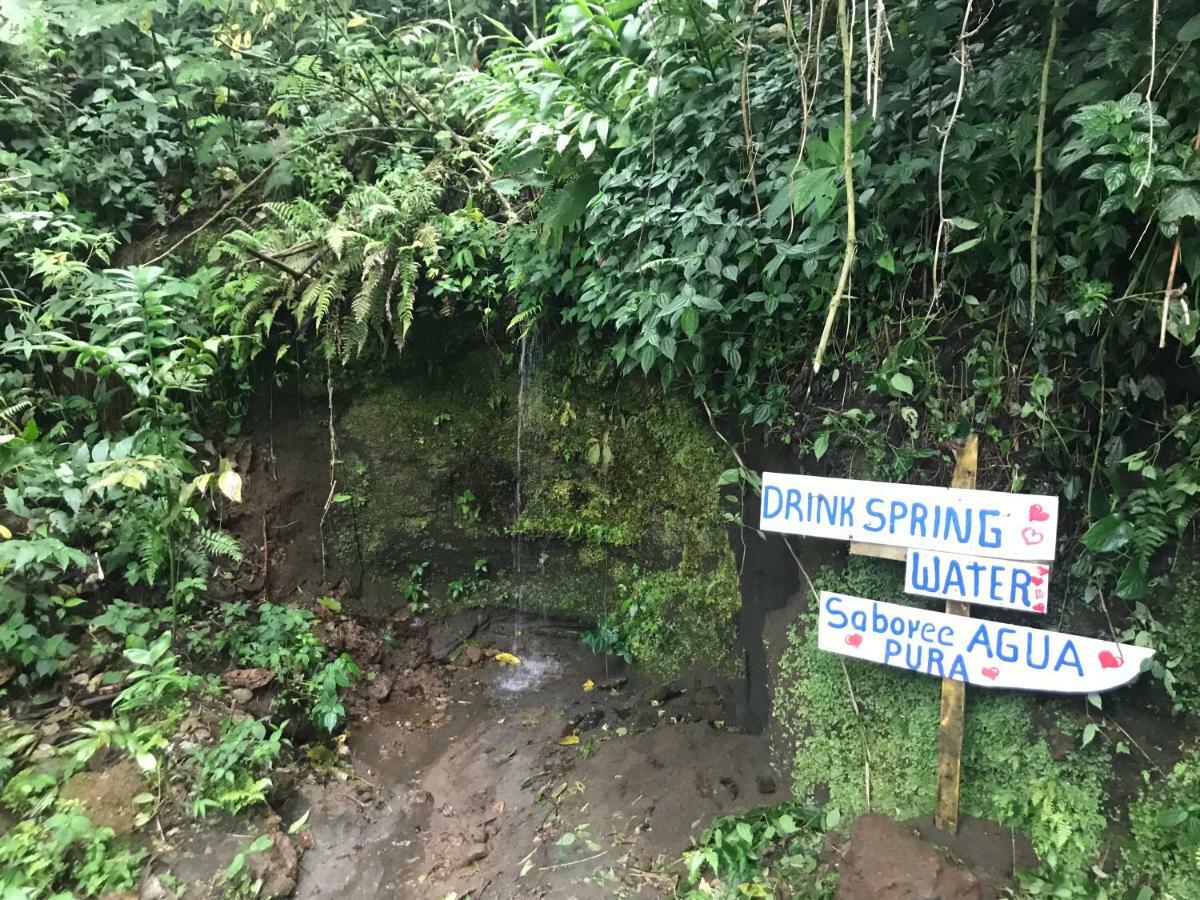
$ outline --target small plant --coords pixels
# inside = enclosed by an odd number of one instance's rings
[[[787,885],[792,892],[803,883],[807,887],[806,897],[833,896],[831,876],[817,873],[817,859],[823,840],[823,825],[821,811],[791,803],[777,806],[761,808],[739,815],[718,818],[703,834],[695,849],[684,853],[689,891],[686,898],[711,896],[714,888],[713,881],[730,889],[730,896],[768,897],[777,896],[775,887]]]
[[[214,809],[229,813],[236,813],[245,808],[263,802],[272,783],[267,774],[287,742],[282,736],[286,723],[269,729],[264,722],[251,718],[246,718],[226,723],[217,744],[190,750],[190,764],[194,772],[191,793],[192,814],[201,819]]]
[[[291,609],[267,603],[259,607],[257,622],[249,621],[246,604],[229,604],[223,611],[221,628],[217,632],[216,644],[243,666],[267,668],[273,670],[282,689],[278,699],[284,709],[298,711],[319,727],[332,731],[344,717],[344,708],[338,698],[338,690],[360,673],[350,657],[344,654],[332,661],[327,661],[328,650],[312,631],[313,612],[303,609]]]
[[[429,560],[413,565],[410,569],[409,578],[402,590],[402,594],[414,614],[423,612],[429,608],[429,592],[423,583],[424,574],[429,565]]]
[[[65,806],[42,821],[27,819],[11,827],[0,839],[0,898],[28,898],[78,896],[94,897],[131,890],[137,883],[146,853],[118,845],[112,828],[98,828],[76,808]]]
[[[262,878],[254,878],[246,866],[248,857],[254,854],[264,852],[273,845],[273,837],[265,834],[259,836],[243,850],[238,852],[222,874],[223,886],[223,897],[227,900],[251,900],[257,896],[262,884]]]
[[[172,632],[164,632],[148,646],[128,648],[123,655],[136,667],[126,675],[127,685],[113,703],[113,710],[135,717],[151,716],[160,721],[169,721],[182,714],[182,702],[187,693],[200,682],[200,677],[184,673],[180,667],[178,656],[170,651],[172,640]]]
[[[465,523],[470,524],[475,524],[480,521],[481,513],[476,503],[477,499],[471,490],[467,489],[456,498],[456,502],[460,516]]]

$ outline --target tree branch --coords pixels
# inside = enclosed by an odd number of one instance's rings
[[[851,74],[852,54],[847,15],[846,0],[838,0],[838,22],[843,61],[843,150],[842,168],[845,185],[847,205],[847,234],[842,266],[834,293],[831,299],[821,336],[815,353],[813,367],[814,375],[819,372],[823,357],[841,301],[847,289],[851,269],[857,249],[855,197],[852,166],[852,129]]]
[[[1052,12],[1051,27],[1042,68],[1039,96],[1034,167],[1034,191],[1030,243],[1030,320],[1033,321],[1037,303],[1039,250],[1038,246],[1040,213],[1043,189],[1043,157],[1045,122],[1047,106],[1049,73],[1057,39],[1057,34],[1060,11],[1057,5]]]

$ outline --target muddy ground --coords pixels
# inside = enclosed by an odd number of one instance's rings
[[[461,615],[426,632],[431,655],[424,676],[394,688],[380,704],[354,721],[347,744],[355,775],[346,781],[309,779],[283,809],[286,819],[311,809],[312,846],[302,859],[297,897],[447,896],[498,897],[614,897],[670,887],[680,854],[717,815],[762,804],[783,791],[771,772],[765,739],[726,728],[721,695],[712,687],[646,684],[634,673],[617,671],[582,646],[574,629],[506,611]],[[517,655],[521,664],[499,662],[496,650]]]
[[[221,897],[221,873],[260,833],[272,835],[272,848],[249,859],[248,867],[263,883],[258,895],[309,898],[574,898],[673,895],[683,869],[681,858],[716,817],[790,799],[789,786],[772,766],[768,737],[739,713],[763,705],[747,701],[747,685],[716,680],[702,670],[665,685],[583,646],[578,625],[538,618],[520,610],[486,609],[431,622],[411,614],[396,588],[323,564],[319,523],[330,486],[323,411],[314,402],[306,415],[264,416],[259,431],[236,450],[238,471],[248,472],[243,505],[226,510],[249,563],[227,585],[229,597],[306,605],[320,616],[319,635],[332,649],[349,651],[365,674],[349,693],[347,728],[335,751],[319,751],[276,773],[272,809],[225,820],[178,825],[163,835],[141,898],[167,897],[176,878],[186,897]],[[842,872],[842,899],[938,895],[949,900],[992,896],[1019,869],[1033,864],[1008,831],[979,822],[978,841],[937,849],[908,825],[867,821],[864,834],[831,839],[822,863]],[[347,614],[334,616],[313,601],[324,594],[339,597]],[[951,859],[967,859],[979,876],[961,869]],[[288,835],[288,825],[303,819],[305,826]],[[760,643],[765,629],[756,621],[754,638]]]

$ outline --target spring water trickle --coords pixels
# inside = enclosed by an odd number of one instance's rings
[[[518,532],[513,535],[513,567],[518,615],[513,640],[512,653],[522,661],[499,681],[499,687],[507,691],[518,692],[535,687],[547,676],[557,671],[558,665],[552,658],[536,656],[536,648],[528,638],[528,620],[524,608],[525,575],[523,571],[522,535]],[[524,443],[530,384],[536,363],[536,336],[523,332],[519,340],[518,363],[518,380],[515,453],[514,526],[518,521],[523,509]]]

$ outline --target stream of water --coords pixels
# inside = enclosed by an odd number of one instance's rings
[[[514,692],[523,691],[535,686],[545,677],[557,671],[558,665],[553,658],[539,656],[528,626],[529,620],[524,605],[525,574],[523,570],[523,555],[522,536],[518,530],[513,536],[513,567],[518,617],[513,636],[512,653],[521,660],[499,683],[500,688]],[[518,379],[515,450],[514,526],[518,521],[523,510],[524,444],[529,393],[536,362],[537,341],[535,335],[523,331],[519,340],[518,357]]]

